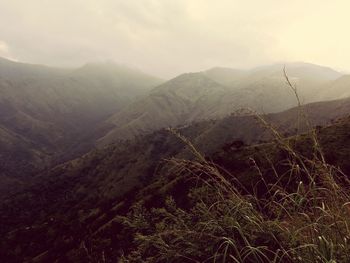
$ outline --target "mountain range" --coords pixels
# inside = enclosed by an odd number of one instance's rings
[[[224,68],[214,68],[207,71],[195,73],[186,73],[168,81],[153,89],[149,95],[131,104],[120,112],[113,115],[105,122],[113,128],[108,133],[97,141],[97,145],[105,145],[120,139],[131,138],[137,135],[153,131],[163,127],[185,125],[194,121],[221,118],[230,114],[242,108],[250,108],[260,113],[269,113],[282,111],[295,106],[296,102],[292,90],[287,87],[283,72],[283,65],[275,65],[258,68],[250,71],[241,71]],[[347,97],[347,85],[341,81],[345,76],[329,68],[303,63],[293,63],[287,65],[287,72],[291,80],[297,87],[302,103],[329,100]]]
[[[349,151],[350,77],[326,67],[305,63],[276,64],[245,70],[216,67],[202,72],[185,73],[167,81],[112,62],[87,64],[79,68],[66,69],[27,64],[0,59],[0,236],[0,259],[5,259],[9,262],[81,262],[100,262],[101,258],[108,256],[108,262],[116,261],[123,254],[131,258],[138,241],[122,231],[127,231],[120,220],[129,216],[132,208],[142,201],[146,208],[163,208],[165,197],[171,195],[184,209],[190,207],[187,197],[191,188],[195,186],[182,176],[192,169],[190,162],[200,155],[203,163],[214,161],[223,169],[234,171],[247,188],[255,180],[248,160],[271,154],[278,160],[272,153],[277,131],[285,140],[300,141],[297,145],[302,153],[309,154],[301,145],[308,145],[307,132],[313,132],[319,135],[325,157],[331,164],[349,172],[348,155]],[[171,160],[186,160],[187,166],[178,170],[171,165]],[[334,146],[339,149],[339,156],[333,153]],[[288,85],[284,70],[293,87]],[[266,159],[261,165],[266,167]]]
[[[65,156],[72,156],[88,149],[84,144],[89,144],[88,138],[97,125],[139,97],[144,95],[154,86],[162,82],[162,80],[129,68],[110,63],[102,64],[89,64],[77,69],[59,69],[36,65],[29,65],[0,59],[0,134],[0,175],[4,180],[42,169],[54,160],[58,161]]]

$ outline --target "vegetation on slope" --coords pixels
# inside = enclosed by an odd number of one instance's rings
[[[349,135],[350,118],[340,121],[332,127],[313,129],[307,134],[286,138],[264,119],[257,115],[257,119],[274,135],[274,141],[268,144],[248,147],[241,151],[242,144],[234,144],[214,156],[219,165],[208,161],[187,139],[175,132],[175,135],[188,145],[197,160],[169,159],[173,168],[164,174],[167,178],[182,178],[187,181],[195,181],[195,185],[187,191],[187,200],[170,197],[161,203],[149,204],[144,197],[136,202],[126,217],[119,217],[120,221],[133,241],[132,249],[126,247],[125,255],[121,255],[124,262],[269,262],[348,262],[349,214],[349,192],[350,180],[341,170],[327,161],[342,165],[345,172],[349,172],[348,162],[350,139]],[[339,147],[339,156],[334,151],[334,146]],[[288,83],[294,89],[287,76]]]
[[[274,143],[246,146],[232,144],[207,157],[201,155],[195,150],[195,159],[171,159],[172,154],[166,155],[170,159],[157,169],[155,176],[144,180],[146,187],[131,190],[116,198],[109,198],[104,194],[88,200],[83,193],[80,200],[68,197],[66,202],[48,198],[47,211],[39,210],[32,222],[26,221],[25,226],[8,233],[3,245],[7,254],[11,250],[13,262],[22,257],[35,258],[34,262],[80,262],[111,262],[124,256],[124,261],[147,262],[197,262],[219,260],[229,262],[316,262],[324,262],[328,259],[346,262],[342,252],[347,248],[344,239],[348,234],[344,225],[347,221],[347,180],[336,167],[341,167],[345,172],[349,172],[348,159],[350,152],[350,119],[344,119],[328,127],[316,129],[317,142],[309,135],[301,135],[287,139],[278,136]],[[87,192],[104,183],[98,181],[108,175],[108,170],[104,176],[86,185]],[[69,189],[67,180],[61,188],[54,184],[48,192]],[[179,147],[176,137],[172,135],[172,143]],[[106,181],[105,186],[119,184],[112,181]],[[157,142],[165,146],[164,137]],[[95,171],[105,169],[100,164]],[[92,167],[83,170],[88,174]],[[120,165],[119,161],[115,159],[114,165]],[[17,248],[6,251],[8,246]],[[323,158],[334,165],[327,164]],[[90,178],[98,175],[91,173]],[[83,176],[76,181],[84,180]],[[110,165],[114,164],[111,157]]]
[[[348,250],[348,178],[344,175],[349,173],[348,157],[350,152],[349,142],[350,118],[346,118],[328,127],[314,126],[326,123],[349,112],[349,99],[307,105],[304,109],[312,121],[298,121],[299,108],[277,114],[249,116],[231,116],[221,120],[199,122],[179,129],[186,137],[163,130],[129,141],[125,141],[88,153],[82,157],[47,170],[34,177],[30,186],[2,200],[0,208],[0,233],[3,237],[0,242],[0,258],[10,262],[114,262],[118,260],[125,262],[204,262],[208,261],[241,262],[348,262],[343,252]],[[283,132],[279,132],[275,126],[282,128]],[[179,95],[184,95],[180,88]]]
[[[161,83],[159,79],[131,69],[111,63],[99,64],[89,64],[77,69],[60,69],[14,62],[0,58],[0,174],[1,184],[0,195],[6,192],[13,192],[9,188],[19,182],[23,183],[29,181],[32,173],[42,170],[52,161],[56,163],[78,156],[92,148],[96,137],[103,135],[105,130],[96,128],[99,124],[122,108],[147,92],[153,87]]]
[[[215,68],[203,72],[189,73],[183,74],[162,84],[156,88],[148,95],[125,108],[107,120],[108,124],[114,126],[109,132],[98,141],[98,145],[104,145],[125,138],[132,138],[133,136],[151,132],[158,129],[170,126],[184,125],[193,122],[212,118],[215,119],[224,117],[241,108],[251,108],[260,113],[266,113],[279,112],[295,106],[292,90],[284,88],[285,80],[281,72],[282,65],[273,65],[245,71],[223,68]],[[287,65],[288,70],[294,83],[298,84],[298,90],[304,103],[318,101],[344,98],[344,87],[333,89],[332,84],[337,82],[337,78],[342,77],[340,73],[328,68],[305,63],[292,63]],[[335,89],[335,93],[329,91]]]
[[[337,145],[346,143],[337,159],[336,164],[345,164],[344,169],[348,172],[347,160],[349,152],[350,139],[348,135],[350,118],[333,127],[329,127],[308,135],[286,139],[276,132],[275,143],[250,147],[243,150],[233,149],[220,152],[214,157],[221,165],[209,162],[193,148],[193,152],[197,159],[192,161],[173,159],[169,160],[175,169],[171,170],[167,176],[179,181],[179,175],[187,182],[193,181],[193,187],[188,190],[186,200],[172,196],[168,192],[169,198],[152,205],[143,198],[136,202],[126,217],[119,218],[128,233],[132,232],[133,244],[124,257],[124,262],[305,262],[348,262],[349,214],[348,206],[350,180],[339,169],[325,162],[327,158],[322,152],[333,153],[332,145],[326,145],[330,139],[333,143],[338,139]],[[158,190],[164,193],[164,188],[174,184],[168,183]],[[318,135],[322,136],[321,145],[317,140]]]

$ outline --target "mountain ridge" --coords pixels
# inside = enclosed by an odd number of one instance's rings
[[[113,116],[107,120],[108,124],[115,127],[96,142],[98,147],[126,138],[129,139],[135,136],[161,128],[186,124],[195,121],[213,118],[220,118],[228,115],[240,108],[252,108],[261,113],[279,112],[295,106],[294,92],[287,87],[282,68],[278,64],[245,71],[218,67],[201,72],[189,73],[182,74],[166,82],[155,88],[146,96]],[[344,98],[344,95],[327,94],[331,84],[343,75],[329,68],[305,63],[295,63],[287,66],[287,73],[292,83],[298,86],[298,92],[303,104],[315,101],[330,100],[338,98]],[[150,123],[154,120],[154,128]]]

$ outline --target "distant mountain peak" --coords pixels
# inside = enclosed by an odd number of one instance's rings
[[[212,89],[224,89],[225,87],[221,84],[212,79],[202,72],[194,72],[190,73],[185,73],[178,76],[162,84],[153,90],[152,93],[162,92],[166,91],[190,93],[197,92],[201,92],[209,88]]]

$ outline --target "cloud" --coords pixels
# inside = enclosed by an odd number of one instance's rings
[[[1,0],[0,5],[0,36],[11,48],[11,53],[21,61],[61,66],[77,66],[89,61],[111,59],[118,62],[137,66],[141,69],[161,76],[170,77],[185,71],[199,71],[213,66],[248,67],[284,60],[303,60],[337,67],[350,68],[350,61],[347,57],[350,40],[346,33],[346,26],[350,21],[347,11],[350,7],[350,3],[345,0],[324,1],[308,0],[283,1],[277,0],[109,0],[33,0],[29,1],[15,0]]]

